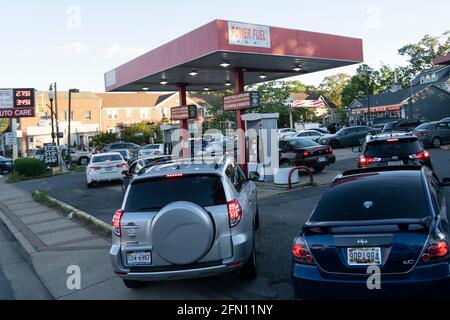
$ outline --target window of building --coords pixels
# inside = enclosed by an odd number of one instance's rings
[[[132,118],[133,116],[133,110],[130,108],[128,108],[127,111],[127,116],[128,118]]]
[[[140,112],[141,119],[148,119],[149,117],[149,110],[147,109],[141,109]]]
[[[431,82],[431,78],[430,75],[427,75],[426,78],[426,83],[427,83]]]
[[[433,82],[437,80],[436,72],[435,74],[434,72],[431,76],[431,81],[433,81]]]
[[[420,78],[420,82],[421,84],[425,83],[425,77],[421,76]]]
[[[64,113],[64,120],[67,121],[68,121],[68,110],[65,110]],[[70,118],[71,122],[72,121],[74,120],[74,113],[75,112],[71,111]]]
[[[108,109],[107,112],[107,116],[108,120],[118,119],[118,113],[116,109]]]
[[[87,120],[92,120],[92,112],[90,111],[85,111],[84,114],[84,119]]]

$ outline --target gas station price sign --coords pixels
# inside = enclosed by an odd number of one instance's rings
[[[0,118],[12,118],[35,117],[35,89],[29,88],[24,89],[0,89]]]

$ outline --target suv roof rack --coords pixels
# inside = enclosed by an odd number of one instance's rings
[[[340,174],[334,178],[333,182],[340,179],[345,177],[359,174],[372,173],[382,172],[401,171],[420,171],[422,170],[422,166],[418,165],[405,165],[401,166],[378,167],[369,168],[357,169],[355,169],[346,171]]]

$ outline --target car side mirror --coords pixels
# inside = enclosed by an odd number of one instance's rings
[[[257,172],[250,172],[249,175],[249,180],[254,181],[259,181],[260,179],[260,174]]]
[[[358,147],[353,147],[352,150],[353,153],[360,153],[362,152],[362,148],[360,145],[359,147],[357,146]]]
[[[450,178],[443,178],[442,183],[441,181],[441,186],[444,187],[450,187]]]

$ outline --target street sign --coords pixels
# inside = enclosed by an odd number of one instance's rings
[[[259,92],[247,92],[243,93],[224,97],[224,111],[232,111],[241,110],[259,107],[260,103],[260,97]]]
[[[46,143],[48,144],[44,144],[44,149],[43,147],[44,155],[44,164],[48,167],[49,167],[53,168],[58,166],[58,150],[56,144],[50,143]]]
[[[197,119],[198,117],[197,105],[188,105],[186,106],[175,107],[171,109],[171,120],[177,121],[180,120]]]
[[[0,118],[12,118],[35,117],[35,89],[26,88],[28,89],[0,89]]]
[[[12,146],[17,145],[17,139],[15,133],[8,132],[4,134],[5,140],[5,145]]]

